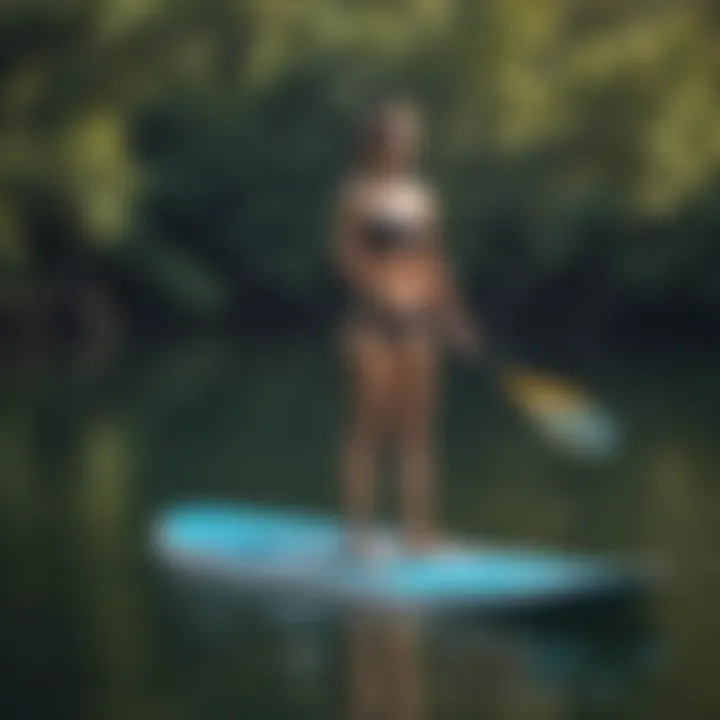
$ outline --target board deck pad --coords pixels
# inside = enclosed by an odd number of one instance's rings
[[[286,593],[298,593],[329,601],[348,604],[427,609],[554,604],[565,601],[600,598],[638,589],[648,580],[644,569],[604,559],[570,555],[541,549],[508,547],[471,542],[455,542],[424,553],[406,551],[395,532],[378,528],[371,536],[377,551],[363,559],[348,553],[348,539],[343,522],[335,518],[298,511],[286,511],[242,504],[197,502],[172,507],[157,518],[151,538],[154,554],[173,571],[190,572],[241,588],[273,588]]]

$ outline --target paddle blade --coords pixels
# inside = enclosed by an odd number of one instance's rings
[[[545,438],[569,452],[586,456],[605,457],[613,454],[617,451],[620,439],[619,426],[615,418],[581,387],[575,383],[548,375],[517,369],[509,369],[503,375],[503,388],[510,401],[528,417]]]

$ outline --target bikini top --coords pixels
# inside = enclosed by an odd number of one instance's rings
[[[370,252],[383,254],[393,252],[429,248],[432,244],[432,238],[420,222],[405,218],[380,215],[366,219],[363,230],[363,240]]]

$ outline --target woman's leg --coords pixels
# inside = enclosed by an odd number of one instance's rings
[[[400,460],[400,484],[402,512],[408,540],[414,546],[423,546],[434,543],[436,530],[435,523],[435,461],[433,425],[436,404],[438,359],[436,349],[428,338],[421,337],[404,343],[398,351],[396,366],[396,386],[399,396],[397,400]]]
[[[362,532],[371,520],[374,509],[377,459],[380,444],[387,428],[392,373],[391,356],[388,347],[381,339],[359,329],[349,330],[345,339],[347,356],[351,367],[352,399],[351,416],[344,449],[342,474],[343,486],[343,499],[346,515],[350,522],[355,541],[362,543]]]

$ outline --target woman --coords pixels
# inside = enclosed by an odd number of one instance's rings
[[[408,542],[415,548],[434,542],[434,461],[432,427],[436,397],[440,340],[450,338],[456,348],[472,352],[478,343],[458,297],[453,277],[445,258],[440,238],[440,204],[432,188],[418,177],[414,169],[423,132],[419,115],[413,104],[398,100],[382,104],[367,118],[357,165],[341,187],[334,241],[337,266],[348,288],[350,301],[343,342],[353,381],[353,413],[344,453],[344,498],[347,512],[356,529],[361,529],[370,519],[374,504],[375,464],[380,444],[389,439],[399,452],[403,517]]]

